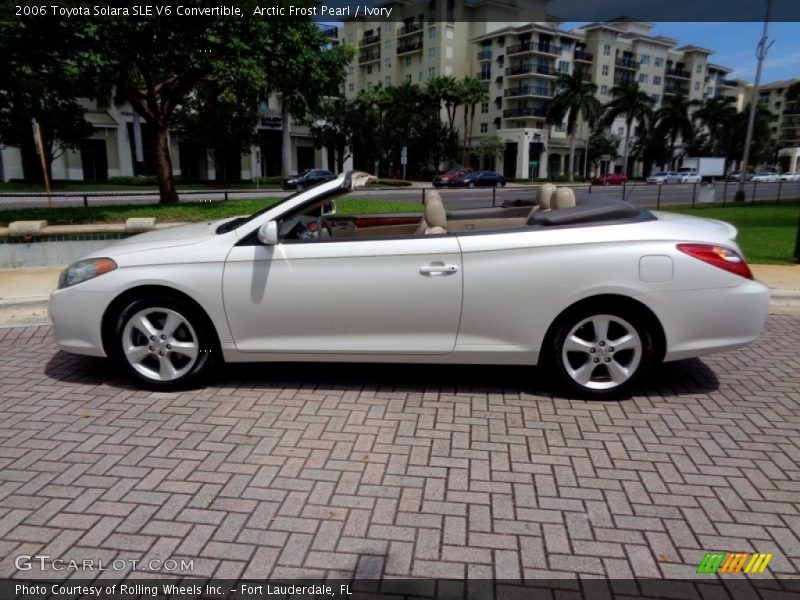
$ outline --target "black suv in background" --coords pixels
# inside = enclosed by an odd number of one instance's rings
[[[320,183],[330,181],[336,177],[333,173],[327,170],[317,169],[309,169],[302,172],[295,177],[286,180],[283,184],[283,189],[293,189],[299,191]]]

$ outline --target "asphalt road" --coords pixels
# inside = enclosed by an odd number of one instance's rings
[[[704,186],[693,184],[650,185],[638,184],[623,186],[591,186],[579,184],[573,187],[579,199],[590,199],[596,197],[622,198],[639,206],[649,207],[703,203]],[[502,204],[505,200],[528,199],[535,197],[537,186],[531,186],[510,184],[504,188],[461,189],[457,188],[442,188],[438,190],[449,208],[476,208]],[[103,192],[97,193],[64,193],[51,195],[52,205],[56,207],[83,206],[103,206],[157,203],[159,194],[151,192]],[[747,201],[769,201],[795,199],[800,198],[800,182],[783,182],[779,183],[748,183],[745,188]],[[265,190],[232,190],[228,192],[221,190],[181,192],[181,202],[218,201],[228,199],[248,199],[268,197],[284,197],[290,193],[280,190],[269,189]],[[410,188],[358,190],[354,195],[389,201],[406,202],[421,202],[424,188],[415,186]],[[42,208],[47,206],[47,198],[42,194],[0,194],[0,210],[27,208]],[[718,183],[713,186],[714,204],[732,202],[736,189],[736,183]]]

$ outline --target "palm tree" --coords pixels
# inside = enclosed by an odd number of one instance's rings
[[[605,107],[606,114],[604,119],[605,125],[610,126],[617,117],[624,115],[626,126],[623,157],[624,165],[623,169],[626,175],[628,174],[628,160],[630,148],[630,140],[634,121],[644,121],[652,111],[654,100],[639,88],[638,82],[623,82],[614,86],[611,91],[612,100]]]
[[[456,113],[456,109],[460,102],[460,84],[453,76],[436,76],[427,80],[425,90],[430,96],[440,103],[444,103],[448,121],[449,128],[453,130]]]
[[[699,108],[692,114],[692,119],[699,122],[708,130],[709,138],[708,142],[711,153],[717,155],[721,155],[721,149],[717,147],[717,142],[725,136],[725,130],[727,130],[738,112],[733,105],[735,101],[733,97],[720,97],[718,98],[707,98],[699,104]]]
[[[468,166],[471,150],[472,132],[474,121],[476,104],[488,101],[488,95],[483,83],[476,79],[466,75],[460,84],[460,94],[461,102],[464,107],[464,157],[463,162],[464,166]]]
[[[670,169],[674,168],[675,160],[675,148],[678,135],[685,142],[689,142],[694,134],[692,119],[689,114],[689,109],[697,105],[696,101],[690,101],[683,95],[665,96],[661,108],[655,112],[655,132],[666,134],[669,140],[669,159]]]
[[[547,110],[547,122],[560,124],[566,116],[567,122],[566,130],[569,136],[569,181],[574,182],[575,149],[578,119],[588,122],[589,127],[593,127],[602,110],[602,104],[595,96],[597,85],[583,80],[583,72],[580,68],[576,68],[572,75],[566,73],[559,75],[555,85],[555,97],[550,103]]]

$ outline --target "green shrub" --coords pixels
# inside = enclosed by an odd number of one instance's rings
[[[109,177],[106,183],[111,184],[118,185],[141,186],[157,186],[158,184],[156,176],[117,176],[115,177]]]
[[[282,176],[270,176],[266,177],[261,177],[257,178],[258,185],[277,186],[281,186],[286,178]]]
[[[379,179],[376,181],[371,183],[371,185],[383,186],[394,187],[404,187],[411,186],[413,182],[399,179]]]

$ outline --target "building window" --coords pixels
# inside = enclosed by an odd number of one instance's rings
[[[654,60],[654,65],[657,67],[663,67],[664,63],[664,58],[662,57],[656,57]]]
[[[428,77],[435,77],[436,72],[436,68],[434,67],[429,67],[428,72]],[[421,82],[421,77],[420,80]]]
[[[606,43],[603,47],[603,55],[606,56],[610,56],[611,52],[611,46],[607,44]]]
[[[624,127],[619,127],[618,130],[618,134],[619,136],[623,136],[624,134]]]
[[[642,65],[649,65],[650,63],[650,55],[642,54],[641,57],[640,61]]]
[[[405,65],[406,67],[410,67],[411,65],[411,57],[406,57],[405,60]]]
[[[562,133],[566,131],[566,126],[564,122],[563,122],[556,124],[554,127],[554,131]]]
[[[349,90],[349,92],[354,92],[354,83],[350,83],[348,88]]]
[[[435,27],[431,27],[430,29],[429,27],[429,39],[434,40],[432,39],[436,39],[436,29]]]
[[[658,103],[660,100],[660,95],[658,94],[651,94],[651,99],[656,103]]]
[[[372,65],[368,65],[366,68],[366,71],[367,75],[371,75],[373,70]]]
[[[387,69],[392,67],[390,58],[386,58],[385,61],[385,66]]]
[[[559,61],[558,66],[558,72],[561,73],[569,73],[569,62],[565,61]]]
[[[405,80],[410,83],[412,81],[412,77],[411,74],[406,74],[405,76]]]
[[[483,102],[481,105],[481,114],[487,114],[489,111],[489,103],[487,102]]]
[[[428,49],[428,58],[431,59],[435,59],[436,55],[436,49],[435,47]]]
[[[487,133],[488,131],[488,124],[486,123],[481,123],[480,126],[480,132],[483,133]]]
[[[392,45],[392,40],[388,39],[385,42],[385,48],[386,50],[390,50]]]
[[[384,81],[386,86],[391,86],[391,76],[386,76]]]
[[[694,88],[695,90],[699,90],[700,88],[700,82],[695,82],[694,84]]]
[[[352,65],[348,67],[348,73],[349,75],[353,75],[354,73],[354,68]]]
[[[662,81],[662,78],[659,76],[653,76],[653,84],[656,85],[661,85]]]
[[[609,74],[609,65],[602,65],[602,69],[601,71],[603,76],[608,76]]]
[[[603,96],[607,96],[608,94],[608,86],[606,85],[601,85],[600,90],[600,95]]]
[[[648,75],[643,73],[639,75],[639,83],[642,84],[647,84],[648,82]]]
[[[373,84],[370,80],[370,82],[367,82],[367,90],[371,90],[373,88]]]
[[[698,64],[696,67],[696,72],[697,74],[701,74],[702,72],[702,64]]]

